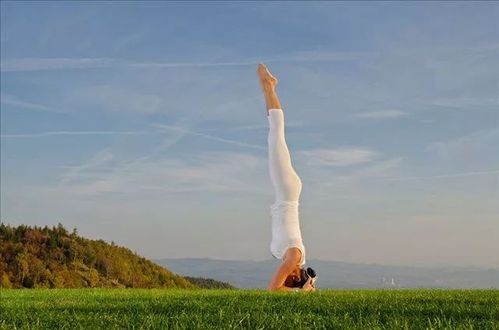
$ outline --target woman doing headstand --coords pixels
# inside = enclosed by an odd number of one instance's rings
[[[283,260],[268,283],[267,289],[274,290],[294,291],[303,284],[298,285],[301,281],[303,272],[301,266],[305,265],[305,248],[302,241],[299,220],[299,199],[302,187],[301,180],[293,168],[289,151],[285,140],[284,113],[276,93],[276,87],[278,80],[272,75],[264,64],[259,64],[257,71],[262,89],[264,94],[269,125],[268,146],[269,168],[270,176],[276,197],[275,201],[270,207],[272,222],[272,239],[270,247],[271,252],[274,257]],[[310,277],[300,290],[311,291],[315,290],[312,277]]]

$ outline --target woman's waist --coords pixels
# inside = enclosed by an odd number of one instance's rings
[[[305,254],[305,247],[303,241],[301,237],[274,237],[271,242],[270,246],[271,252],[273,252],[277,254],[281,254],[285,253],[287,249],[294,247],[298,248],[303,252],[301,253]]]

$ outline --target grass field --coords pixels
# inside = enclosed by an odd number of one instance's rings
[[[292,293],[270,293],[262,291],[186,290],[100,289],[53,289],[49,290],[0,290],[0,329],[77,329],[82,328],[97,329],[148,328],[177,329],[230,329],[234,328],[257,329],[434,329],[499,329],[499,290],[326,290],[308,294]]]

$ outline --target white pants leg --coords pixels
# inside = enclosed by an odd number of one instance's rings
[[[275,203],[271,205],[272,229],[272,240],[270,248],[273,256],[280,259],[283,257],[287,249],[291,247],[298,247],[302,253],[302,257],[300,261],[300,265],[305,264],[305,248],[303,244],[300,228],[298,207],[302,184],[300,179],[292,165],[289,150],[286,143],[285,136],[284,114],[282,109],[270,109],[268,117],[269,125],[268,146],[269,168],[271,181],[275,191],[276,198]]]
[[[276,201],[298,201],[301,193],[302,185],[301,181],[294,169],[292,165],[289,150],[286,143],[285,135],[284,115],[282,109],[270,109],[268,118],[269,124],[268,146],[269,166],[270,177],[276,194]]]

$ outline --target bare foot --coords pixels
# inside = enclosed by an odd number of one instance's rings
[[[260,79],[260,83],[263,90],[267,89],[268,88],[273,88],[277,85],[278,81],[270,72],[265,64],[262,63],[258,65],[257,69],[257,73]]]

